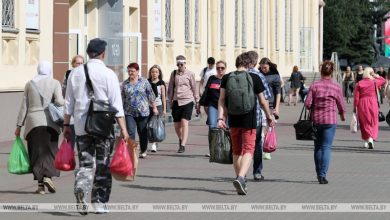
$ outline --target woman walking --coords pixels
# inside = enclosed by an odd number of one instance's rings
[[[299,95],[299,91],[303,82],[304,78],[298,68],[298,66],[294,66],[293,68],[293,72],[292,72],[289,80],[290,82],[290,87],[289,100],[288,105],[290,106],[292,102],[293,96],[295,96],[295,100],[294,105],[297,105]]]
[[[378,119],[379,109],[379,104],[377,96],[377,90],[381,88],[386,82],[384,78],[375,73],[371,67],[367,67],[364,71],[362,80],[358,82],[355,89],[354,100],[354,112],[357,112],[357,118],[360,125],[361,131],[361,137],[364,141],[364,148],[374,149],[374,145],[373,141],[377,139],[378,135],[378,129],[379,123]]]
[[[353,84],[355,79],[354,76],[353,72],[351,71],[351,67],[348,66],[346,70],[346,71],[343,76],[344,90],[344,94],[347,100],[347,103],[350,103],[350,98],[352,97],[353,89],[354,91]]]
[[[29,157],[31,163],[34,180],[38,180],[38,188],[35,192],[38,194],[45,194],[45,185],[50,193],[54,193],[57,191],[51,178],[60,174],[58,170],[54,166],[54,162],[58,149],[58,139],[60,132],[60,127],[49,119],[50,118],[45,110],[47,107],[50,101],[54,100],[54,104],[61,106],[65,104],[62,95],[60,82],[56,80],[52,79],[52,65],[47,61],[41,61],[38,66],[38,73],[31,81],[27,82],[25,86],[23,99],[17,120],[17,127],[15,131],[15,136],[20,136],[22,126],[25,126],[24,133],[24,137],[27,141]]]
[[[336,110],[338,110],[341,120],[345,122],[345,108],[343,98],[342,90],[339,85],[332,80],[332,74],[334,70],[334,64],[330,61],[325,61],[321,67],[321,79],[313,83],[309,90],[305,103],[306,108],[310,109],[312,116],[312,120],[314,124],[315,135],[314,146],[315,144],[314,155],[314,159],[318,182],[321,184],[326,184],[329,182],[326,178],[330,162],[332,146],[337,124],[337,115]]]
[[[149,76],[148,80],[156,97],[155,101],[156,105],[158,111],[160,116],[165,116],[166,114],[166,87],[165,83],[162,79],[163,77],[161,68],[157,65],[153,65],[149,70]],[[151,143],[151,152],[157,152],[157,143]]]
[[[155,101],[155,95],[149,82],[145,79],[139,76],[139,65],[136,63],[130,63],[127,67],[129,78],[123,82],[122,87],[122,98],[123,102],[127,128],[130,138],[135,139],[135,135],[136,129],[139,137],[140,146],[141,150],[140,154],[140,158],[146,158],[147,154],[146,154],[148,142],[147,135],[147,126],[148,118],[150,114],[150,107],[152,107],[153,115],[158,115],[158,112]]]

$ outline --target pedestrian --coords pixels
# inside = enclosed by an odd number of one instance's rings
[[[156,99],[155,98],[156,107],[160,116],[165,117],[166,113],[166,85],[164,81],[161,79],[163,78],[162,71],[159,65],[153,65],[149,70],[149,76],[148,80],[150,84],[155,95]],[[151,152],[157,152],[157,143],[151,143]],[[150,109],[151,113],[154,109]],[[151,114],[149,118],[153,115]]]
[[[345,106],[341,87],[333,80],[334,63],[330,61],[324,61],[321,67],[321,79],[315,82],[311,85],[304,105],[311,111],[311,116],[315,133],[314,147],[314,159],[317,179],[320,184],[327,184],[328,182],[327,178],[326,178],[331,158],[332,147],[337,125],[337,109],[342,121],[345,121]]]
[[[206,83],[207,85],[208,79],[209,77],[216,74],[216,70],[215,66],[216,66],[215,60],[213,57],[209,57],[207,60],[207,66],[203,68],[200,74],[199,73],[200,78],[199,87],[199,97],[201,97],[205,89]]]
[[[155,101],[156,97],[148,80],[145,79],[139,76],[139,65],[136,63],[130,63],[127,67],[129,78],[123,82],[121,91],[126,121],[127,130],[130,138],[135,139],[136,129],[138,133],[141,151],[139,158],[146,158],[147,154],[146,154],[148,142],[147,133],[147,125],[148,119],[151,113],[149,108],[152,108],[152,114],[157,115],[159,114],[156,105]]]
[[[358,71],[357,69],[356,74],[355,80],[356,80],[355,84],[356,84],[361,80],[363,79],[363,71],[364,73],[363,68],[363,67],[364,66],[360,65],[358,67]]]
[[[352,97],[353,89],[354,91],[354,86],[353,84],[355,80],[353,72],[352,73],[351,68],[349,65],[346,69],[346,71],[343,76],[344,92],[344,94],[347,100],[347,103],[350,103],[350,98]]]
[[[208,111],[208,117],[207,121],[209,122],[209,129],[215,128],[217,127],[218,109],[218,102],[220,94],[220,88],[222,77],[225,75],[226,71],[227,65],[225,61],[220,60],[216,64],[216,66],[217,74],[209,77],[205,87],[205,89],[201,98],[200,105],[207,107]]]
[[[374,72],[371,67],[366,67],[363,74],[363,79],[359,81],[355,88],[354,101],[354,111],[357,115],[357,118],[360,126],[361,134],[361,138],[363,139],[365,148],[374,149],[374,140],[376,140],[378,136],[379,123],[378,118],[379,110],[379,106],[377,90],[381,88],[385,84],[386,80]]]
[[[266,113],[267,120],[270,126],[273,126],[272,116],[267,102],[263,95],[264,87],[260,77],[252,73],[248,73],[246,67],[249,66],[250,60],[247,54],[243,53],[237,57],[235,65],[237,70],[223,76],[221,83],[220,95],[218,105],[218,128],[227,128],[226,121],[228,117],[232,142],[233,162],[236,178],[233,182],[234,187],[239,195],[247,195],[247,188],[245,178],[247,172],[251,164],[255,149],[256,133],[257,122],[256,124],[256,98]]]
[[[38,188],[35,192],[38,194],[45,194],[45,186],[51,194],[56,192],[54,184],[51,178],[61,175],[54,165],[54,161],[58,150],[58,143],[59,135],[61,132],[60,127],[52,121],[51,121],[47,111],[45,110],[50,102],[54,102],[58,106],[64,106],[64,100],[61,93],[61,87],[60,83],[52,78],[52,64],[46,61],[39,62],[37,70],[38,74],[31,80],[25,84],[23,100],[19,112],[17,120],[17,127],[14,134],[19,138],[21,131],[21,127],[25,126],[24,133],[24,137],[27,141],[28,152],[34,178],[34,180],[38,180]]]
[[[383,100],[385,96],[385,85],[381,86],[379,89],[380,99],[380,103],[383,104]],[[386,79],[386,75],[387,75],[385,70],[384,70],[383,66],[380,66],[378,71],[376,73],[383,78]]]
[[[109,168],[110,160],[110,156],[115,140],[113,135],[106,137],[95,136],[88,134],[85,130],[86,120],[90,103],[92,97],[89,97],[87,83],[87,74],[88,74],[92,84],[94,100],[99,100],[108,102],[113,108],[117,110],[116,117],[118,123],[124,140],[127,141],[128,137],[121,96],[119,81],[117,75],[110,69],[105,66],[104,61],[107,42],[98,38],[90,40],[86,51],[90,60],[85,65],[75,68],[68,78],[65,102],[64,126],[63,130],[65,138],[69,139],[71,135],[69,124],[71,116],[78,119],[75,123],[76,141],[78,150],[79,164],[79,168],[75,173],[74,193],[76,198],[78,211],[83,215],[88,214],[86,200],[88,194],[92,189],[91,198],[91,202],[94,204],[96,213],[104,213],[108,212],[107,208],[105,204],[109,201],[112,183],[112,177]],[[93,175],[94,159],[96,155],[96,166],[95,175]],[[106,125],[113,130],[113,124]]]
[[[265,77],[267,80],[269,87],[271,91],[272,95],[268,101],[269,101],[269,106],[275,119],[279,119],[279,113],[280,105],[281,93],[280,95],[281,89],[281,85],[282,81],[278,71],[277,69],[277,65],[271,62],[272,61],[268,58],[265,57],[260,60],[259,65],[260,65],[259,70]],[[264,158],[268,160],[272,159],[271,158],[271,154],[269,153],[264,153]]]
[[[385,94],[387,98],[387,100],[390,106],[390,66],[386,75],[386,79],[385,90]]]
[[[77,55],[73,57],[71,61],[71,65],[73,69],[79,66],[84,64],[84,57],[81,55]],[[67,80],[72,70],[72,69],[66,71],[62,85],[62,92],[64,99],[65,97],[67,85]],[[75,145],[76,133],[75,135],[74,121],[73,117],[71,117],[70,124],[70,128],[72,132],[71,140],[72,144],[72,148],[74,149]]]
[[[298,66],[295,65],[288,81],[290,82],[289,100],[288,105],[289,106],[292,104],[293,100],[293,96],[295,96],[295,99],[294,106],[296,106],[298,101],[299,93],[301,86],[303,82],[304,78],[301,72],[299,71]]]
[[[261,107],[258,101],[256,101],[256,132],[255,149],[253,157],[253,177],[255,181],[261,181],[265,179],[262,173],[263,167],[263,148],[264,136],[268,125],[267,124],[265,112]],[[255,68],[259,58],[258,53],[254,51],[247,52],[250,62],[248,68],[248,72],[256,75],[260,77],[262,84],[263,82],[264,89],[263,93],[264,97],[267,101],[273,96],[270,89],[267,81],[264,75],[259,71]]]
[[[195,109],[198,109],[199,99],[198,93],[196,89],[196,84],[195,77],[194,73],[186,68],[186,58],[182,55],[178,55],[176,59],[178,69],[173,71],[170,77],[168,89],[168,96],[172,111],[172,115],[174,123],[175,131],[179,139],[179,146],[178,153],[184,153],[186,144],[188,139],[189,122],[191,119],[192,113],[195,104]]]

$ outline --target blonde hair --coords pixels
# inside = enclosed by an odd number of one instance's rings
[[[81,58],[83,61],[84,64],[84,57],[81,55],[77,55],[73,57],[71,61],[71,62],[72,67],[76,62],[77,57],[78,58]]]
[[[361,77],[366,78],[372,78],[372,75],[370,74],[374,73],[374,72],[373,68],[369,67],[367,67],[364,69],[363,76]]]

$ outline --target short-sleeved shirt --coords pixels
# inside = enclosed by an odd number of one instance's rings
[[[155,104],[156,102],[156,106],[158,106],[162,105],[161,91],[161,87],[164,86],[165,86],[165,82],[162,80],[160,80],[155,83],[152,80],[148,79],[149,82],[151,86],[156,97]]]
[[[281,93],[281,81],[280,76],[278,73],[274,72],[270,72],[266,74],[263,73],[266,79],[273,95],[268,101],[271,108],[274,108],[276,103],[275,104],[276,96]]]
[[[247,128],[252,129],[256,128],[257,124],[256,117],[256,105],[254,105],[253,109],[249,113],[242,115],[230,115],[228,114],[229,125],[230,127],[243,128]],[[264,86],[260,78],[260,77],[255,74],[251,73],[248,74],[252,77],[253,85],[253,89],[255,96],[256,100],[257,99],[256,95],[264,91]],[[226,86],[228,78],[231,73],[224,75],[221,82],[221,88],[226,89]],[[227,109],[228,107],[228,102],[227,104]]]
[[[221,79],[218,78],[213,75],[208,79],[207,86],[208,84],[207,97],[207,105],[210,106],[217,108],[220,94]]]
[[[141,77],[133,84],[130,83],[129,79],[125,80],[122,85],[122,93],[121,91],[123,102],[123,106],[125,115],[128,115],[134,117],[145,117],[149,116],[150,112],[149,108],[151,102],[155,101],[155,95],[152,89],[150,83],[146,80]]]

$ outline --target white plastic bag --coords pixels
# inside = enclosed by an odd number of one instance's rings
[[[350,130],[352,133],[357,133],[357,120],[356,115],[354,112],[351,119]]]

